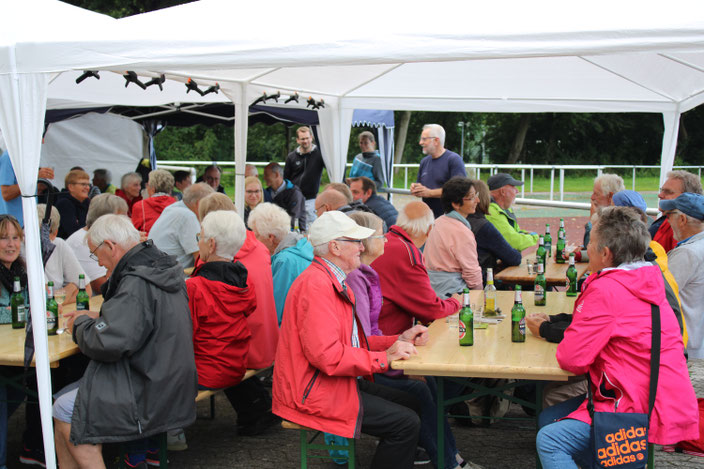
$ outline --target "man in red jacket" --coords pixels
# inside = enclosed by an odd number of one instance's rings
[[[415,317],[425,323],[457,313],[461,306],[460,295],[456,294],[446,299],[439,298],[432,288],[424,262],[423,255],[419,248],[423,246],[434,223],[433,211],[423,202],[415,201],[407,204],[400,212],[396,224],[389,229],[384,254],[376,259],[371,266],[378,273],[383,297],[383,303],[379,319],[379,328],[385,334],[397,334],[411,326]]]
[[[417,325],[398,336],[366,336],[356,315],[354,293],[346,287],[345,276],[360,266],[360,253],[365,249],[360,241],[375,233],[370,229],[361,227],[341,212],[330,210],[314,221],[310,229],[308,239],[314,247],[315,258],[309,267],[294,281],[287,296],[275,362],[272,403],[272,410],[276,415],[300,425],[346,437],[359,437],[361,432],[381,437],[371,468],[412,468],[420,427],[418,402],[407,393],[373,383],[371,375],[388,370],[393,360],[406,359],[417,352],[414,345],[424,345],[428,339],[427,327]]]

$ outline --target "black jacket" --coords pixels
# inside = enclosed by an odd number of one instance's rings
[[[272,188],[268,187],[264,190],[264,196],[265,202],[270,202],[275,204],[284,209],[291,218],[291,228],[295,228],[295,220],[298,219],[299,227],[301,231],[307,231],[307,214],[305,204],[305,199],[299,188],[289,181],[285,179],[283,183],[286,187],[274,197]],[[245,223],[249,220],[247,214]]]
[[[197,392],[197,379],[192,340],[192,329],[183,270],[174,258],[157,249],[150,240],[136,246],[126,253],[118,263],[104,289],[104,301],[97,319],[81,316],[75,321],[73,337],[82,352],[91,359],[80,383],[72,417],[70,440],[75,444],[89,444],[135,440],[192,424],[196,417],[195,399]]]
[[[80,202],[69,194],[67,191],[58,195],[55,206],[59,213],[61,219],[58,232],[58,236],[63,239],[67,239],[72,234],[79,229],[85,227],[86,223],[86,217],[90,202],[90,198],[85,199],[83,202]]]
[[[289,180],[295,185],[299,187],[306,200],[316,198],[319,190],[323,169],[325,166],[322,155],[318,146],[314,146],[310,153],[300,154],[298,148],[294,151],[289,153],[285,161],[284,172],[284,178]]]

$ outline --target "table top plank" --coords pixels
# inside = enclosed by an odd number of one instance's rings
[[[458,340],[457,315],[437,320],[430,327],[430,340],[426,346],[417,347],[418,355],[406,360],[397,360],[392,363],[392,368],[403,370],[405,374],[416,375],[479,377],[565,381],[572,374],[559,368],[555,356],[557,345],[532,336],[527,329],[526,343],[511,343],[511,328],[510,311],[513,304],[513,292],[499,291],[497,295],[497,303],[507,317],[497,325],[489,325],[487,329],[474,329],[474,346],[459,347]],[[523,292],[523,302],[527,313],[540,312],[555,314],[572,311],[575,298],[567,298],[563,292],[548,292],[547,306],[543,307],[534,306],[532,292]],[[470,292],[472,304],[481,304],[482,292],[478,290]]]
[[[536,274],[528,275],[527,262],[533,262],[535,259],[535,255],[525,256],[520,265],[516,266],[510,266],[495,274],[495,280],[507,284],[533,285],[535,280]],[[558,286],[564,287],[567,281],[567,277],[566,273],[570,263],[567,261],[563,264],[559,264],[555,262],[554,253],[554,247],[551,257],[546,263],[546,270],[545,274],[547,286],[551,287]],[[587,272],[588,264],[575,262],[575,266],[577,270],[577,278],[580,278]]]

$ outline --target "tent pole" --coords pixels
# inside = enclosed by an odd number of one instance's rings
[[[660,187],[665,182],[667,173],[672,170],[674,163],[678,136],[680,117],[681,113],[678,110],[673,112],[667,112],[663,113],[664,128],[661,158]]]
[[[235,103],[235,143],[234,147],[235,153],[235,186],[234,190],[235,196],[235,205],[239,214],[244,218],[244,179],[246,160],[248,121],[247,84],[240,85],[239,95]]]

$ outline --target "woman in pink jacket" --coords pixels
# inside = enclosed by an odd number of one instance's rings
[[[462,292],[464,288],[475,289],[482,289],[482,272],[478,260],[476,241],[467,217],[475,212],[479,200],[473,180],[463,177],[454,177],[443,185],[441,198],[445,214],[437,219],[427,239],[424,250],[425,261],[432,287],[440,298],[445,298],[449,294]]]
[[[575,304],[572,321],[557,349],[557,360],[562,368],[578,375],[588,373],[591,378],[595,412],[647,413],[650,377],[651,335],[651,304],[659,305],[661,318],[661,343],[659,379],[654,408],[650,417],[649,438],[650,443],[667,444],[698,438],[697,402],[686,367],[683,344],[677,320],[665,297],[664,282],[658,267],[642,260],[651,239],[645,226],[631,207],[608,207],[602,211],[592,229],[588,248],[591,275],[584,283],[581,294]],[[583,467],[592,467],[591,422],[586,400],[581,396],[546,410],[556,417],[566,417],[542,428],[537,437],[537,449],[544,468],[576,468],[575,460]]]

